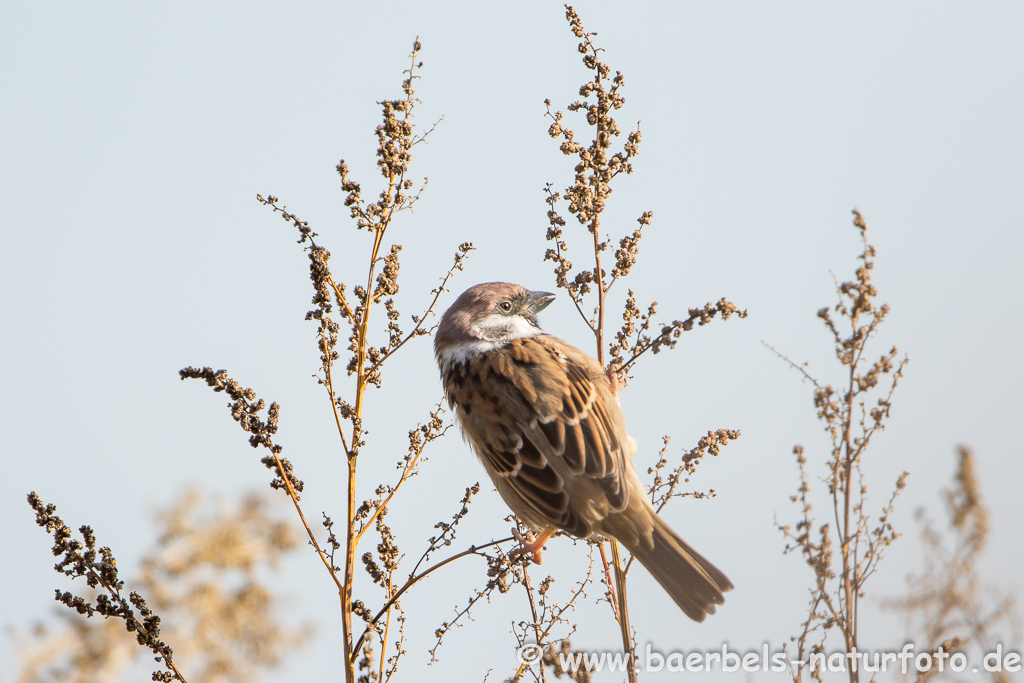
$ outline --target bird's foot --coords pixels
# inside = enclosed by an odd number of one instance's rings
[[[521,547],[512,551],[512,553],[517,555],[529,553],[534,563],[538,564],[542,564],[542,553],[544,545],[551,536],[555,533],[555,529],[550,529],[542,531],[536,538],[533,533],[529,531],[524,535],[516,529],[512,529],[512,533],[516,540],[519,541]]]

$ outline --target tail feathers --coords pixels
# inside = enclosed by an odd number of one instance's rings
[[[715,606],[725,603],[723,594],[734,587],[722,572],[694,550],[660,518],[653,514],[654,527],[652,535],[653,547],[629,548],[635,557],[641,562],[668,593],[688,617],[701,623],[707,615],[715,613]]]

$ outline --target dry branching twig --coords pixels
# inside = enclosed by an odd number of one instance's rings
[[[369,233],[366,279],[350,288],[330,270],[330,254],[309,225],[271,195],[256,197],[298,230],[298,242],[306,249],[314,295],[306,319],[316,323],[320,363],[318,378],[331,405],[340,444],[347,465],[346,510],[340,521],[323,513],[326,544],[320,544],[298,505],[302,484],[292,476],[290,462],[280,458],[281,448],[269,439],[276,430],[278,407],[272,403],[266,422],[257,418],[264,405],[250,390],[242,390],[220,370],[185,368],[181,376],[205,379],[216,391],[228,391],[234,400],[232,414],[252,436],[250,443],[271,450],[264,462],[279,475],[273,486],[288,491],[314,548],[338,589],[343,625],[343,645],[346,680],[386,681],[396,673],[404,648],[406,619],[398,598],[426,576],[454,560],[503,541],[491,542],[458,554],[425,569],[419,569],[432,552],[451,543],[455,525],[466,512],[472,493],[468,490],[461,512],[434,538],[405,582],[395,580],[403,556],[386,514],[403,485],[418,474],[427,446],[444,435],[450,426],[439,403],[430,412],[429,419],[408,431],[408,450],[397,465],[397,480],[375,486],[372,495],[359,501],[357,481],[358,463],[368,433],[364,426],[369,387],[382,387],[384,364],[410,341],[434,331],[429,322],[450,279],[461,269],[472,244],[459,245],[453,263],[436,288],[426,310],[410,317],[411,329],[404,331],[398,304],[401,245],[387,240],[396,215],[412,210],[427,183],[426,177],[419,185],[408,177],[413,150],[434,128],[418,134],[412,120],[417,103],[413,86],[422,64],[417,58],[422,45],[415,41],[403,82],[401,99],[381,101],[382,121],[377,127],[377,168],[385,183],[373,202],[365,199],[345,160],[336,165],[346,203],[357,230]],[[355,567],[360,563],[381,593],[382,606],[376,612],[355,596]],[[342,324],[347,325],[347,357],[343,375],[337,372]],[[375,341],[380,332],[371,325],[373,310],[383,308],[383,344]],[[358,550],[369,532],[377,537],[376,553]],[[351,615],[365,622],[358,639]],[[351,394],[341,390],[344,380],[351,380]]]
[[[267,584],[262,569],[276,567],[283,555],[299,547],[291,526],[269,514],[265,498],[250,494],[237,504],[208,511],[195,491],[187,491],[168,509],[158,514],[159,531],[153,549],[145,553],[130,583],[137,588],[123,605],[123,582],[116,578],[117,567],[108,548],[96,549],[91,532],[84,532],[80,548],[51,508],[35,498],[33,505],[41,522],[48,525],[54,534],[66,539],[64,574],[97,578],[84,598],[59,591],[57,599],[84,615],[97,614],[115,619],[92,620],[61,612],[61,628],[38,627],[35,637],[19,646],[19,680],[29,683],[112,681],[141,665],[138,647],[125,637],[124,627],[161,659],[172,654],[163,641],[175,643],[174,659],[187,662],[190,675],[197,680],[227,683],[258,680],[261,673],[304,642],[307,629],[282,626],[274,608],[279,595]],[[169,672],[157,672],[155,680],[182,680],[176,664],[169,664]]]
[[[158,662],[162,662],[167,671],[153,671],[153,680],[166,683],[175,680],[185,683],[185,679],[174,664],[172,648],[161,640],[160,617],[150,609],[144,597],[136,591],[131,591],[127,597],[123,596],[124,583],[119,577],[117,564],[109,547],[97,547],[93,529],[86,525],[80,526],[81,541],[74,539],[71,530],[56,514],[56,506],[44,503],[34,492],[28,495],[28,502],[36,513],[36,523],[54,537],[53,556],[62,558],[55,567],[55,571],[72,578],[84,578],[87,586],[97,591],[95,599],[90,600],[67,591],[56,590],[56,599],[79,614],[89,617],[98,614],[104,617],[122,620],[127,631],[134,634],[138,644],[151,650]]]
[[[593,543],[591,545],[586,573],[572,586],[563,602],[553,596],[552,589],[555,579],[549,575],[534,589],[529,576],[529,568],[525,563],[522,568],[522,583],[527,594],[531,609],[531,621],[521,621],[512,628],[520,648],[532,643],[541,648],[540,666],[537,670],[529,669],[536,681],[547,681],[546,669],[551,668],[557,679],[564,675],[579,683],[587,683],[590,679],[591,671],[584,666],[563,666],[563,661],[572,661],[571,637],[576,633],[577,625],[569,621],[569,616],[575,612],[579,600],[586,596],[586,588],[593,581],[594,566]],[[512,679],[517,680],[526,670],[524,662]]]
[[[904,613],[913,632],[911,639],[934,653],[941,647],[943,653],[965,652],[980,660],[986,654],[996,651],[998,644],[1010,652],[1021,639],[1021,621],[1013,594],[984,585],[976,566],[985,547],[989,531],[989,512],[981,498],[979,482],[975,470],[975,456],[969,448],[961,446],[958,451],[958,466],[953,487],[946,490],[944,495],[949,521],[948,535],[939,531],[933,520],[927,518],[924,510],[917,511],[925,553],[922,572],[909,577],[909,593],[906,597],[888,601],[886,606]],[[949,679],[949,674],[939,673],[936,666],[917,676],[917,681]],[[991,673],[992,683],[1010,683],[1009,673],[1004,670]]]
[[[795,527],[776,522],[786,541],[785,552],[799,551],[813,571],[808,615],[799,634],[791,638],[796,648],[795,661],[807,662],[811,654],[823,652],[833,630],[838,632],[845,653],[857,652],[859,609],[868,579],[875,573],[887,547],[899,536],[890,522],[895,500],[904,487],[908,473],[901,474],[881,511],[869,510],[863,464],[871,440],[885,425],[890,413],[893,394],[902,376],[907,359],[896,360],[898,352],[895,346],[873,363],[866,358],[868,344],[889,312],[889,305],[875,303],[878,292],[870,280],[876,251],[867,241],[867,226],[858,210],[854,210],[854,226],[858,229],[863,246],[853,281],[837,283],[838,304],[817,311],[832,336],[836,358],[846,370],[841,389],[820,383],[801,366],[778,354],[814,384],[814,406],[832,443],[825,476],[831,509],[829,521],[819,524],[812,511],[810,477],[802,445],[794,448],[801,480],[797,493],[790,498],[801,509]],[[853,667],[848,670],[851,683],[860,681],[860,668]],[[792,674],[795,682],[802,681],[803,667],[794,667]],[[810,670],[814,679],[822,680],[821,668]],[[883,377],[889,377],[888,388],[878,393]]]

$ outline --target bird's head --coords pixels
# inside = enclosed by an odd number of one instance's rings
[[[478,284],[466,290],[443,315],[435,336],[435,351],[439,361],[446,363],[465,359],[472,355],[501,346],[514,339],[534,336],[542,333],[537,321],[537,314],[552,302],[555,296],[549,292],[531,291],[519,285],[499,282]]]

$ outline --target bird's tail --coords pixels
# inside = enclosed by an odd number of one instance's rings
[[[628,549],[641,562],[668,593],[687,616],[698,622],[703,621],[707,615],[715,613],[715,605],[724,604],[723,594],[734,587],[722,572],[694,550],[656,514],[652,514],[653,524],[652,545],[648,546],[641,542],[638,547]]]

